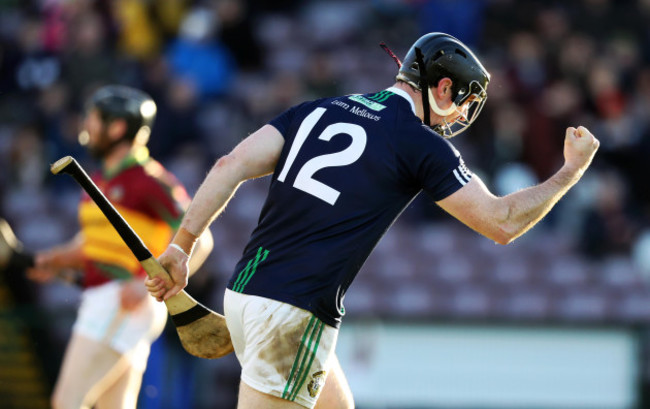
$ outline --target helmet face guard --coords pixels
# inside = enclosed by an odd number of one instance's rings
[[[447,139],[462,132],[474,122],[480,113],[487,98],[487,88],[490,78],[489,74],[469,48],[457,39],[444,33],[431,33],[423,36],[415,42],[407,54],[397,76],[396,80],[406,82],[416,89],[422,91],[422,101],[424,113],[424,123],[430,127],[429,105],[443,119],[442,123],[431,127]],[[453,104],[448,110],[442,110],[436,105],[430,90],[430,86],[437,86],[439,80],[446,77],[452,80],[452,94]],[[448,122],[443,118],[458,112],[459,118],[452,122]]]
[[[477,119],[487,100],[487,91],[477,82],[473,81],[470,85],[470,92],[466,95],[458,95],[451,108],[455,112],[459,115],[457,119],[450,123],[444,117],[442,123],[431,127],[439,134],[446,138],[450,138],[463,132]],[[432,95],[428,95],[428,99],[432,99]],[[430,89],[427,94],[431,93]]]

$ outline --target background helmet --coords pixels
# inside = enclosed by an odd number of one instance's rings
[[[430,33],[421,37],[412,45],[404,59],[398,73],[396,80],[408,83],[416,89],[421,91],[424,83],[427,89],[422,94],[424,99],[429,99],[428,87],[437,85],[440,79],[447,77],[453,81],[452,90],[452,100],[457,108],[471,97],[472,102],[466,115],[454,124],[444,123],[433,128],[447,138],[453,136],[465,130],[475,120],[483,106],[487,97],[487,86],[490,79],[490,75],[478,59],[467,46],[453,36],[443,33]],[[417,49],[419,49],[424,67],[420,67]],[[425,109],[425,118],[428,118],[428,109]]]
[[[99,88],[92,96],[89,101],[87,109],[89,110],[93,109],[97,110],[103,122],[109,122],[116,119],[124,119],[127,125],[127,129],[123,139],[133,140],[138,136],[144,144],[148,138],[156,115],[156,105],[152,98],[146,93],[131,87],[119,85],[110,85]]]

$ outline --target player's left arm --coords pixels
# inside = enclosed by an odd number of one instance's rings
[[[565,163],[558,171],[544,182],[501,197],[492,194],[478,176],[474,175],[466,185],[449,196],[437,202],[447,212],[478,232],[501,244],[507,244],[523,234],[540,221],[582,176],[589,166],[599,146],[599,141],[584,127],[575,128],[571,127],[566,129],[564,151]]]
[[[521,191],[515,196],[498,197],[492,194],[478,175],[474,174],[469,182],[450,196],[437,202],[438,205],[451,215],[475,231],[500,244],[508,244],[521,235],[544,216],[559,199],[563,193],[559,190],[543,184],[535,187],[533,190]]]

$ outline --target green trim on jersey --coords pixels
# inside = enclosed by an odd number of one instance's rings
[[[242,293],[245,287],[255,273],[258,266],[260,264],[266,259],[270,251],[268,250],[264,250],[263,247],[259,247],[255,258],[250,260],[249,261],[246,266],[239,274],[233,286],[233,290],[236,292]]]
[[[133,278],[133,274],[126,269],[115,265],[95,262],[95,266],[108,278],[115,280],[124,280]]]
[[[368,97],[368,99],[378,102],[384,102],[390,97],[396,94],[392,92],[387,90],[383,90],[379,92],[378,92],[373,95]]]
[[[384,102],[389,96],[396,95],[389,91],[381,91],[368,98],[361,95],[352,95],[348,97],[349,99],[364,105],[370,109],[376,111],[380,111],[386,108],[386,106],[378,102]],[[387,93],[389,94],[382,94]]]
[[[103,177],[107,180],[111,179],[124,170],[138,164],[144,166],[150,159],[149,152],[146,147],[136,147],[117,165],[111,169],[102,169]]]

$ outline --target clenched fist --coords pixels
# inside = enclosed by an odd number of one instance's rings
[[[588,130],[582,125],[577,128],[570,127],[566,129],[564,148],[564,156],[566,164],[582,173],[588,168],[600,144],[599,140]]]

